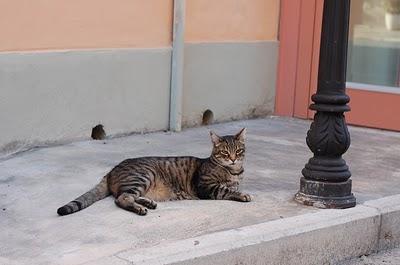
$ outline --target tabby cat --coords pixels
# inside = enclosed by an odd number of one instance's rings
[[[247,194],[240,192],[238,188],[244,171],[243,164],[245,153],[245,137],[246,129],[244,128],[235,135],[219,136],[213,132],[210,132],[213,147],[211,156],[205,159],[190,156],[176,157],[143,157],[124,160],[110,171],[94,188],[57,210],[58,215],[67,215],[78,211],[112,194],[115,198],[115,203],[122,208],[140,215],[147,215],[147,209],[155,209],[157,205],[155,201],[160,201],[190,199],[208,199],[231,200],[245,202],[251,201],[251,197]]]

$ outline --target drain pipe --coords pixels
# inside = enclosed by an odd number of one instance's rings
[[[172,45],[171,79],[170,90],[170,102],[169,125],[169,130],[177,132],[181,131],[182,117],[182,107],[183,85],[184,44],[185,11],[185,0],[174,0],[173,32]]]

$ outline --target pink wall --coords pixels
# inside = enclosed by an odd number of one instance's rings
[[[400,113],[400,95],[396,94],[376,92],[349,88],[345,91],[350,97],[351,99],[349,104],[351,108],[350,112],[346,113],[346,119],[349,124],[361,125],[362,126],[377,128],[400,131],[400,115],[392,115],[395,113]]]
[[[172,0],[75,0],[0,0],[0,51],[36,50],[51,49],[105,48],[150,47],[170,46],[171,41],[173,5]]]
[[[278,72],[275,107],[275,114],[283,116],[293,116],[303,118],[312,117],[313,113],[308,110],[311,95],[316,91],[318,69],[320,38],[323,8],[323,0],[300,0],[296,1],[290,0],[281,0],[280,33],[280,44]]]
[[[173,6],[173,0],[68,0],[0,0],[0,51],[42,50],[53,49],[127,48],[132,47],[162,47],[171,45]],[[264,40],[276,40],[279,16],[279,0],[186,0],[186,30],[185,39],[189,42],[251,41]]]
[[[188,0],[186,2],[186,25],[185,40],[189,42],[209,42],[232,41],[277,40],[277,34],[279,15],[279,0]]]

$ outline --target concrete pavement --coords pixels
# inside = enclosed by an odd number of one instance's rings
[[[399,265],[400,263],[400,248],[395,248],[397,249],[392,249],[371,255],[367,256],[363,256],[348,263],[344,263],[340,265]]]
[[[4,228],[0,241],[0,264],[115,264],[126,264],[153,259],[154,264],[164,264],[156,255],[160,249],[173,254],[173,246],[187,245],[190,240],[199,237],[206,237],[205,243],[195,239],[206,249],[214,249],[206,244],[209,237],[230,246],[218,243],[219,254],[229,249],[238,250],[251,245],[255,247],[266,246],[274,251],[270,255],[271,263],[253,263],[258,264],[287,264],[290,255],[285,254],[290,237],[314,241],[333,227],[337,228],[338,233],[356,231],[352,224],[370,227],[370,231],[361,230],[365,245],[357,245],[357,251],[349,251],[341,258],[347,258],[354,254],[394,245],[400,236],[392,231],[387,241],[379,243],[380,221],[387,217],[388,227],[395,227],[398,209],[389,202],[394,200],[375,201],[380,198],[400,193],[400,170],[399,165],[400,133],[350,127],[352,145],[345,157],[353,174],[353,190],[358,200],[359,207],[344,211],[322,210],[298,205],[292,199],[299,186],[300,171],[311,155],[305,143],[305,134],[309,127],[309,121],[271,117],[264,119],[240,121],[184,130],[180,133],[161,132],[123,137],[104,141],[84,141],[58,146],[37,149],[0,160],[0,227]],[[248,129],[246,172],[243,189],[253,195],[254,201],[248,204],[226,201],[183,201],[159,203],[158,208],[143,218],[117,208],[109,197],[76,214],[59,218],[56,213],[57,208],[91,188],[109,170],[124,158],[148,155],[192,155],[204,157],[208,155],[211,147],[208,131],[212,129],[221,134],[233,134],[245,125]],[[201,252],[191,249],[194,258],[201,263]],[[259,229],[263,231],[261,239],[250,239]],[[315,257],[314,261],[329,260],[329,253],[323,257]],[[247,231],[245,235],[235,233],[242,228]],[[186,262],[179,254],[175,261]],[[258,251],[248,249],[249,257]],[[278,231],[278,237],[270,237],[274,231]],[[381,207],[386,209],[387,215],[381,212]],[[294,230],[297,226],[308,229]],[[333,237],[325,240],[339,240]],[[357,241],[356,234],[351,236]],[[282,230],[285,226],[290,230]],[[305,239],[301,235],[309,235]],[[241,242],[240,237],[247,241]]]

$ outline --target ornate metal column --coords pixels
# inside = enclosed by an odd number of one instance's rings
[[[345,120],[344,112],[351,110],[347,104],[351,100],[345,93],[346,67],[349,23],[350,0],[325,0],[324,4],[319,66],[318,84],[317,93],[312,96],[313,103],[309,108],[316,111],[313,122],[307,134],[307,144],[314,155],[308,162],[302,172],[303,176],[300,181],[300,191],[295,195],[295,200],[306,205],[322,208],[347,208],[355,206],[356,200],[351,191],[351,173],[342,156],[350,146],[350,137]]]

